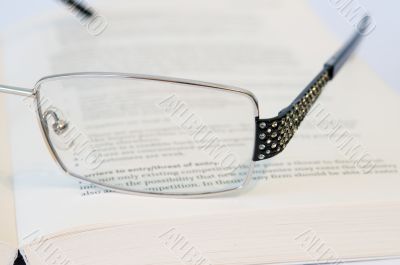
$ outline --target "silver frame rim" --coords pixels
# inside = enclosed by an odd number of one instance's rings
[[[224,90],[244,95],[250,98],[253,103],[254,109],[254,117],[256,120],[259,116],[259,108],[257,99],[253,93],[244,89],[231,86],[194,80],[160,76],[124,73],[102,72],[77,72],[75,73],[69,73],[47,76],[40,79],[35,85],[33,91],[34,99],[36,107],[37,118],[41,129],[42,135],[49,152],[56,163],[62,170],[66,174],[85,182],[94,184],[99,187],[110,190],[115,192],[128,194],[132,195],[154,197],[181,198],[199,198],[232,194],[238,192],[248,185],[251,180],[251,178],[254,166],[254,161],[252,160],[249,166],[248,174],[243,182],[240,186],[234,188],[213,192],[208,192],[189,194],[184,193],[176,194],[169,194],[154,192],[147,192],[133,191],[122,188],[118,188],[102,183],[95,181],[90,181],[83,177],[68,170],[59,157],[50,139],[50,137],[45,127],[44,119],[41,117],[40,94],[40,85],[44,82],[52,80],[56,80],[74,77],[94,78],[98,77],[103,78],[107,77],[110,78],[131,79],[148,80],[181,84]]]

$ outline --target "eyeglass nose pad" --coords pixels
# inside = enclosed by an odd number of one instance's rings
[[[60,135],[61,135],[68,130],[69,124],[67,121],[60,119],[55,110],[49,109],[44,112],[43,117],[47,126],[48,130],[49,129],[49,125],[48,123],[49,119],[52,119],[53,120],[53,124],[51,126],[55,134]]]
[[[68,131],[69,125],[70,124],[66,121],[59,118],[61,117],[58,115],[56,110],[52,109],[49,109],[44,112],[43,117],[47,130],[52,129],[52,131],[58,136],[62,136],[64,133],[66,137],[58,139],[53,139],[53,144],[58,148],[62,150],[67,150],[71,148],[75,143],[75,139],[69,139],[68,134],[65,134]],[[50,122],[52,123],[50,128]]]

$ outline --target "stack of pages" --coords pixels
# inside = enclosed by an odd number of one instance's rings
[[[400,111],[399,96],[383,82],[359,59],[353,58],[326,88],[318,104],[300,127],[297,134],[281,155],[256,165],[251,186],[239,194],[201,199],[168,199],[125,195],[103,190],[65,175],[52,160],[42,139],[31,99],[9,96],[1,98],[0,123],[0,161],[1,165],[0,200],[0,265],[11,265],[19,249],[29,265],[60,264],[222,265],[338,262],[400,256],[400,175],[398,115]],[[96,1],[94,9],[107,20],[108,27],[98,35],[89,34],[84,20],[65,10],[17,25],[2,35],[1,62],[1,83],[32,87],[42,76],[68,72],[91,71],[124,72],[178,77],[232,85],[250,90],[259,98],[261,117],[272,117],[291,102],[321,68],[323,63],[342,44],[330,34],[305,1],[239,1],[233,0],[187,2],[182,0],[151,1]],[[339,140],[341,135],[352,141],[347,144]]]

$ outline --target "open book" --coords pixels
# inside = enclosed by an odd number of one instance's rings
[[[400,256],[400,162],[398,156],[400,127],[397,122],[400,111],[399,96],[382,82],[362,61],[354,57],[327,87],[320,102],[306,119],[283,154],[256,165],[251,187],[239,194],[201,199],[168,199],[123,195],[98,188],[65,175],[53,162],[42,139],[30,99],[9,96],[2,98],[0,117],[1,164],[0,201],[0,265],[12,263],[19,248],[28,264],[213,264],[321,263]],[[286,106],[317,72],[325,61],[341,44],[327,32],[304,1],[204,1],[192,2],[171,0],[167,1],[96,2],[95,11],[107,20],[108,27],[100,34],[90,34],[84,21],[65,11],[19,25],[3,35],[1,73],[3,83],[31,86],[42,76],[67,72],[90,71],[107,71],[140,73],[179,77],[233,85],[251,90],[259,98],[261,110],[260,117],[274,116],[282,106]],[[340,135],[352,140],[348,146],[337,140]],[[373,163],[361,168],[362,157]]]

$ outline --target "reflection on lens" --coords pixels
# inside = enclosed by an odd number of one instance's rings
[[[63,167],[71,174],[113,188],[128,191],[175,195],[184,194],[199,194],[225,191],[240,187],[246,179],[250,170],[254,145],[255,105],[251,97],[242,93],[196,85],[131,78],[119,78],[84,76],[72,76],[68,78],[45,80],[39,87],[39,108],[43,126],[53,149]]]

